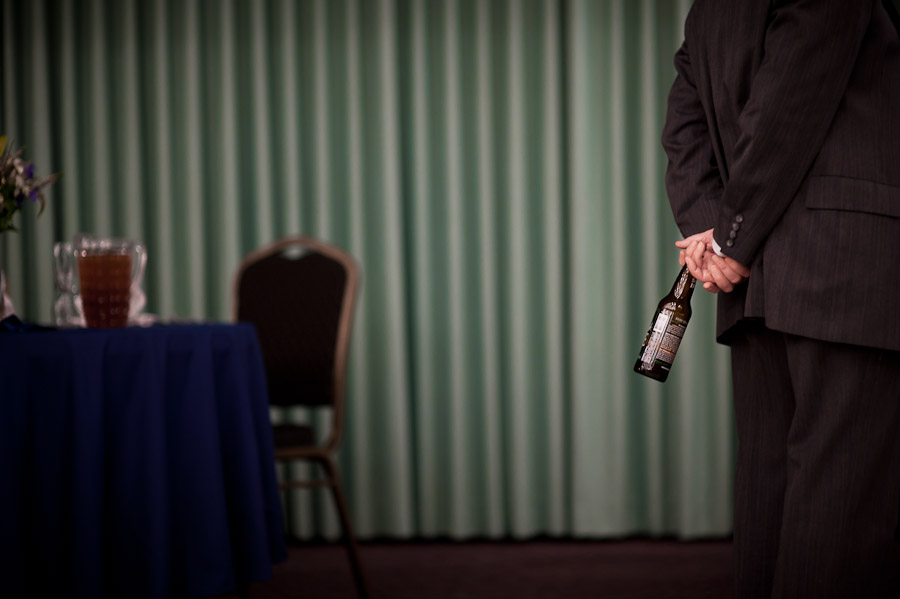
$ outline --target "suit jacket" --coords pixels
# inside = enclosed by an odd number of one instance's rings
[[[670,160],[665,181],[676,221],[685,236],[712,228],[723,253],[751,267],[750,278],[729,294],[719,293],[717,337],[726,344],[731,327],[744,318],[764,318],[768,328],[817,339],[900,350],[900,54],[900,42],[892,0],[695,0],[685,26],[685,42],[675,56],[677,76],[670,93],[662,143]]]

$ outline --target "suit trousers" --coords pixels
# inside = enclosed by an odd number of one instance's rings
[[[737,599],[864,598],[886,596],[893,571],[892,551],[900,504],[900,352],[825,342],[773,331],[756,321],[742,322],[732,345],[735,418],[738,438],[734,515],[735,586]]]

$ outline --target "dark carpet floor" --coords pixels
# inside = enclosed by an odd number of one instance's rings
[[[490,542],[366,543],[360,547],[371,599],[479,599],[520,598],[524,599],[641,598],[727,599],[732,597],[731,546],[727,541],[686,542],[646,540],[591,542],[569,541]],[[251,599],[352,598],[355,594],[346,553],[340,545],[289,545],[289,559],[274,567],[274,579],[251,587]]]

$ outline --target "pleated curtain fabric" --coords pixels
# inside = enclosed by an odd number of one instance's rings
[[[664,195],[665,159],[658,140],[689,0],[30,0],[3,0],[1,129],[36,163],[38,174],[63,171],[40,220],[28,209],[19,222],[21,232],[0,237],[0,255],[18,311],[33,321],[50,322],[54,297],[52,245],[81,231],[143,239],[148,249],[147,310],[164,317],[227,319],[231,278],[242,255],[283,235],[308,233],[348,249],[363,267],[363,284],[351,345],[347,425],[340,461],[356,527],[362,538],[674,535],[686,538],[729,533],[734,448],[728,351],[714,343],[714,299],[701,289],[694,295],[694,315],[671,377],[663,386],[630,371],[657,302],[668,291],[679,269],[673,242],[679,238]],[[327,496],[308,491],[291,493],[287,508],[294,534],[334,537],[339,527]]]

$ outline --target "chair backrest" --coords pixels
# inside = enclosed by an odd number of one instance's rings
[[[282,239],[249,254],[238,267],[233,284],[232,318],[236,321],[249,322],[255,325],[266,369],[270,404],[278,406],[334,406],[336,430],[329,444],[339,441],[345,385],[346,359],[360,270],[350,255],[337,247],[309,237],[293,237]]]

